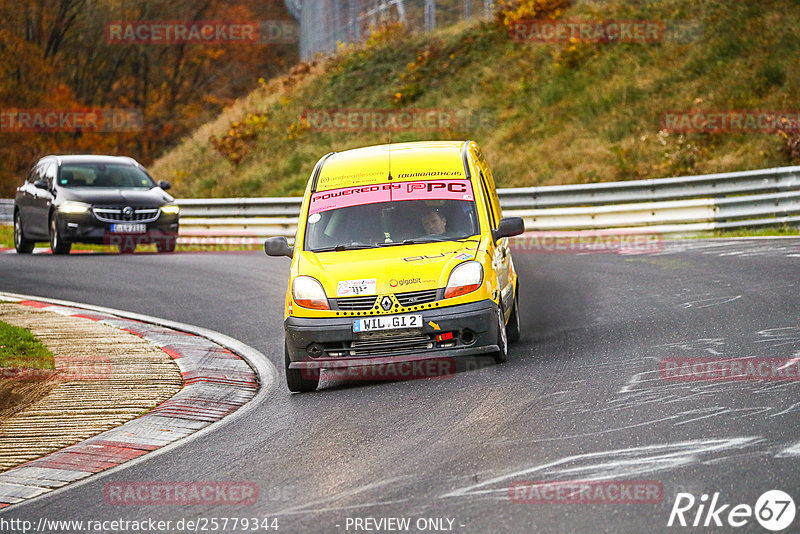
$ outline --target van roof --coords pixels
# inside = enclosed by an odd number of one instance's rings
[[[467,141],[423,141],[365,147],[332,154],[324,160],[316,181],[315,191],[323,191],[340,188],[383,183],[394,181],[400,182],[431,179],[467,179],[462,151]]]

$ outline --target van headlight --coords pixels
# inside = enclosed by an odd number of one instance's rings
[[[62,213],[71,214],[75,214],[84,213],[88,211],[91,205],[85,203],[72,201],[65,201],[58,207],[58,211]]]
[[[179,213],[180,209],[178,205],[170,204],[172,205],[165,205],[160,208],[162,212],[162,213],[171,215]]]
[[[320,282],[315,278],[308,276],[297,276],[292,283],[292,296],[294,301],[300,306],[305,308],[321,310],[330,310],[325,292]]]
[[[452,270],[445,291],[444,298],[451,298],[466,294],[476,290],[481,286],[483,279],[483,267],[478,261],[468,261],[460,264]]]

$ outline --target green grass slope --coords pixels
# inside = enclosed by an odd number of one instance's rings
[[[762,1],[639,0],[627,2],[577,2],[561,16],[567,19],[660,20],[669,25],[679,20],[703,23],[703,38],[691,43],[522,43],[511,40],[506,29],[494,23],[464,23],[427,34],[382,30],[365,45],[344,48],[332,57],[297,66],[289,77],[261,82],[260,87],[159,159],[151,168],[158,179],[171,180],[178,197],[277,196],[300,195],[316,160],[327,152],[380,143],[426,139],[474,139],[483,147],[500,186],[510,187],[621,180],[743,170],[796,163],[785,139],[775,133],[714,133],[666,134],[660,130],[664,110],[800,110],[800,4],[795,0]],[[455,113],[456,124],[444,131],[314,131],[302,118],[305,110],[324,109],[435,109]]]

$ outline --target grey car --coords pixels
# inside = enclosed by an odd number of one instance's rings
[[[171,252],[175,250],[179,226],[179,209],[174,200],[166,191],[171,185],[165,181],[156,182],[138,162],[128,157],[89,155],[71,155],[67,156],[45,156],[34,165],[23,184],[17,190],[14,205],[14,239],[16,252],[23,254],[32,252],[36,242],[49,242],[53,254],[69,254],[72,243],[86,243],[112,245],[124,253],[133,253],[139,244],[155,244],[159,252]]]

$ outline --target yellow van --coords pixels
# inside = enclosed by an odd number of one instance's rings
[[[285,303],[285,364],[288,389],[295,392],[316,390],[321,370],[419,362],[470,355],[492,355],[499,364],[507,359],[507,343],[519,339],[518,282],[507,239],[524,231],[522,218],[503,218],[491,171],[477,144],[471,141],[432,141],[373,146],[324,155],[316,164],[305,191],[293,249],[283,237],[269,238],[264,245],[267,255],[292,257]]]

